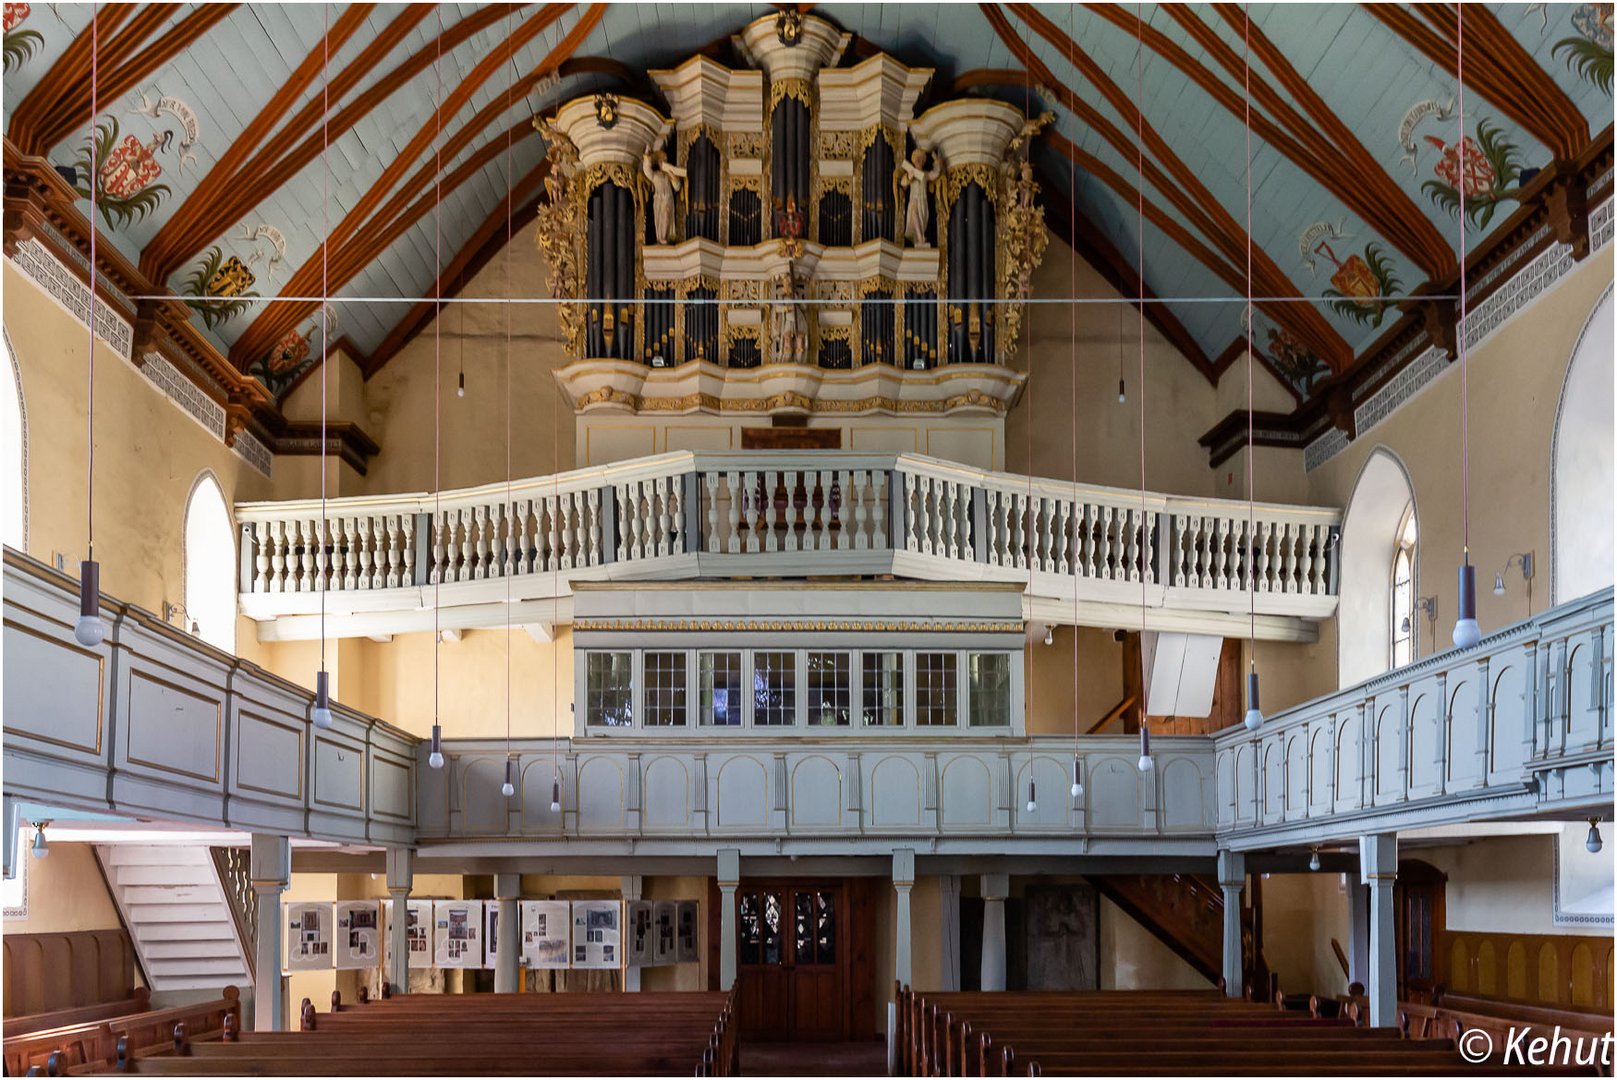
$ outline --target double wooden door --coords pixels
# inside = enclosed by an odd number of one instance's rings
[[[737,891],[737,968],[742,1031],[761,1040],[840,1041],[848,1038],[851,927],[846,884],[839,881],[743,881]]]

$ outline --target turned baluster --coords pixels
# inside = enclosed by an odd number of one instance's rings
[[[277,520],[271,523],[272,532],[271,555],[272,574],[270,591],[278,593],[288,591],[288,543],[285,521]]]
[[[1145,513],[1142,531],[1142,546],[1141,571],[1145,581],[1154,584],[1156,580],[1156,571],[1153,565],[1152,555],[1156,550],[1155,531],[1158,517],[1153,513]]]
[[[779,541],[777,533],[778,513],[776,498],[779,474],[773,470],[768,470],[763,473],[763,486],[757,497],[762,506],[764,524],[763,549],[766,553],[779,550]],[[754,506],[751,516],[755,528],[760,507]],[[756,546],[749,545],[750,552],[757,550]],[[759,490],[750,486],[750,490]]]
[[[870,500],[871,516],[871,548],[879,550],[886,549],[889,545],[886,529],[886,522],[889,474],[886,470],[876,470],[871,473],[872,493]]]
[[[747,498],[743,483],[743,474],[735,469],[724,474],[724,479],[728,502],[727,509],[727,522],[728,528],[725,549],[728,553],[740,553],[742,545],[741,529],[742,511]]]
[[[249,528],[255,544],[255,572],[253,591],[261,593],[269,591],[269,572],[271,564],[270,531],[266,522],[250,523]]]
[[[719,549],[718,518],[718,493],[720,474],[716,471],[709,471],[704,476],[704,484],[707,494],[707,510],[706,514],[707,536],[703,548],[710,553],[717,553]]]
[[[1226,537],[1226,518],[1213,518],[1209,539],[1210,547],[1209,586],[1214,588],[1223,587],[1225,580],[1225,557],[1224,544]]]
[[[368,515],[348,520],[345,525],[345,534],[351,530],[352,539],[349,552],[349,561],[355,581],[353,588],[370,589],[373,585],[373,560],[371,538],[371,526],[372,520]]]
[[[1057,500],[1055,521],[1057,535],[1055,572],[1063,576],[1071,574],[1074,563],[1071,550],[1076,540],[1074,531],[1076,524],[1075,515],[1076,505],[1069,500]]]
[[[744,471],[739,474],[741,487],[738,491],[732,490],[732,498],[740,498],[746,533],[745,550],[749,553],[758,553],[766,542],[762,534],[761,521],[763,510],[762,486],[765,482],[761,474],[755,471]]]
[[[403,569],[402,575],[397,584],[407,586],[416,584],[416,555],[414,543],[414,532],[416,521],[415,514],[404,514],[399,516],[398,522],[403,531],[403,541],[398,551],[402,559]]]
[[[588,528],[586,557],[590,566],[601,565],[602,533],[600,498],[599,489],[591,488],[581,496],[584,502],[587,513],[587,524]]]
[[[1272,538],[1272,527],[1268,522],[1258,521],[1257,526],[1258,545],[1257,582],[1258,591],[1271,592],[1270,567],[1271,561],[1269,545]]]
[[[870,474],[868,470],[858,470],[849,474],[848,492],[845,497],[852,506],[853,530],[851,545],[855,550],[866,550],[871,546],[867,532],[868,512],[865,501],[870,492]],[[844,533],[844,542],[838,545],[844,547],[848,546],[846,535]]]

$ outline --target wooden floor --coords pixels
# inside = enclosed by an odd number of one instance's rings
[[[746,1077],[826,1076],[856,1076],[885,1077],[887,1072],[885,1043],[875,1040],[844,1043],[750,1043],[743,1039],[740,1049],[742,1075]]]

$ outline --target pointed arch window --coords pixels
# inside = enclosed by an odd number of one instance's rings
[[[27,429],[19,369],[8,336],[5,341],[7,371],[0,378],[5,387],[0,392],[0,404],[0,467],[4,473],[0,486],[0,541],[18,550],[25,550],[27,539]]]
[[[1406,511],[1398,535],[1391,571],[1391,666],[1395,668],[1407,665],[1416,658],[1418,639],[1414,581],[1416,548],[1418,533],[1413,507]]]
[[[236,546],[231,516],[221,488],[211,473],[204,473],[194,485],[187,504],[184,524],[185,610],[187,618],[184,625],[208,643],[234,654],[236,642]]]

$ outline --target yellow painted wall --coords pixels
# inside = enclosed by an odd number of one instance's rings
[[[27,917],[5,918],[4,928],[7,933],[48,933],[121,928],[122,924],[116,906],[103,878],[92,844],[51,842],[46,859],[34,858],[24,846],[18,856],[26,862]]]
[[[1554,860],[1554,834],[1490,837],[1444,847],[1406,847],[1399,856],[1427,861],[1449,877],[1445,887],[1445,919],[1448,929],[1463,931],[1504,931],[1526,934],[1612,936],[1611,926],[1556,926],[1553,917]],[[1611,868],[1610,846],[1602,854],[1587,854],[1580,845],[1564,857],[1586,858]],[[1602,832],[1609,834],[1609,827],[1603,823]]]
[[[1337,939],[1346,954],[1351,952],[1348,896],[1343,875],[1335,873],[1310,873],[1302,874],[1274,874],[1262,881],[1263,951],[1269,970],[1278,976],[1280,989],[1287,994],[1318,994],[1322,996],[1346,993],[1347,980],[1331,948],[1331,939]]]
[[[1206,990],[1209,985],[1206,979],[1141,925],[1105,897],[1099,899],[1100,908],[1099,983],[1102,990],[1148,989],[1153,990],[1192,989]]]

